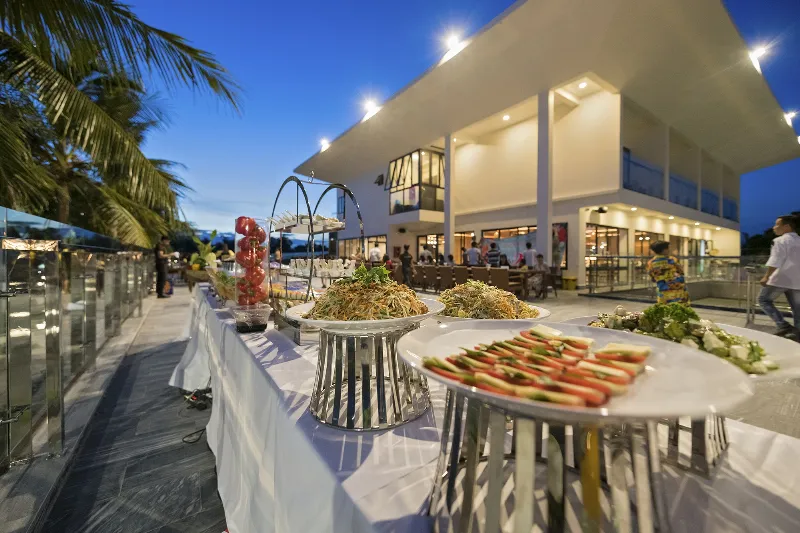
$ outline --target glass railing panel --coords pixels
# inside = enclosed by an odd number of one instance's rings
[[[671,174],[669,180],[669,201],[681,205],[695,209],[698,209],[697,184],[687,179],[677,175]]]
[[[663,169],[634,157],[626,154],[623,160],[623,188],[658,198],[664,198],[664,174]]]
[[[701,208],[702,212],[716,216],[720,216],[719,207],[719,195],[715,192],[711,190],[703,188],[701,192]]]
[[[723,217],[729,220],[738,221],[739,219],[738,210],[739,212],[737,200],[727,197],[723,197]]]

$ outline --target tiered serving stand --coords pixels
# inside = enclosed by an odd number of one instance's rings
[[[662,419],[676,420],[679,413],[699,422],[711,417],[715,426],[720,421],[715,415],[747,399],[752,393],[752,384],[738,369],[710,355],[658,339],[643,337],[640,343],[650,345],[654,352],[648,360],[649,371],[632,386],[630,393],[601,408],[569,408],[494,394],[443,378],[421,366],[423,355],[441,356],[459,351],[456,347],[505,338],[501,330],[520,331],[520,321],[470,321],[420,329],[402,338],[398,345],[398,353],[410,366],[447,387],[440,455],[436,464],[430,510],[436,532],[529,533],[533,530],[557,532],[567,531],[670,532],[661,468],[661,450],[658,425]],[[569,335],[593,336],[601,346],[609,341],[634,342],[627,333],[570,325],[552,324]],[[680,379],[674,380],[681,366],[693,363]],[[674,393],[684,390],[692,392],[684,397]]]

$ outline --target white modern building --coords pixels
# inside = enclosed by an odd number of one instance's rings
[[[378,107],[371,108],[363,119],[297,167],[297,173],[350,186],[360,204],[368,247],[379,241],[391,257],[407,243],[415,254],[423,242],[432,244],[436,253],[459,255],[469,242],[498,240],[509,255],[531,240],[548,261],[560,262],[584,286],[587,266],[598,256],[648,255],[648,241],[669,239],[676,254],[737,256],[740,252],[739,213],[740,175],[800,156],[798,136],[761,74],[757,58],[770,50],[749,50],[720,0],[580,0],[560,1],[532,0],[518,2],[477,34],[463,41],[453,40],[443,60]],[[348,226],[339,235],[340,254],[354,252],[359,232],[354,210],[342,197],[339,209]],[[534,231],[543,226],[554,231]]]

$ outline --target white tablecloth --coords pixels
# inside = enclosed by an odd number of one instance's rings
[[[307,413],[316,362],[316,347],[299,347],[275,329],[259,334],[237,335],[232,318],[225,310],[215,310],[205,288],[199,288],[196,295],[198,326],[197,345],[188,348],[170,383],[196,384],[202,365],[210,375],[214,398],[207,440],[217,459],[218,486],[231,533],[302,533],[327,532],[355,533],[428,531],[430,521],[424,516],[432,484],[433,464],[439,448],[439,433],[432,413],[397,429],[378,433],[352,433],[321,426]],[[800,531],[800,470],[795,463],[800,454],[800,440],[733,421],[727,421],[731,446],[726,459],[710,481],[666,468],[670,515],[674,532],[706,533]],[[432,383],[434,411],[439,418],[443,408],[443,391]]]

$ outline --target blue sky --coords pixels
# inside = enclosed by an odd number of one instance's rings
[[[452,29],[471,35],[514,2],[510,0],[456,0],[386,2],[342,0],[283,2],[236,0],[222,3],[217,0],[140,0],[132,2],[135,12],[148,23],[189,39],[194,45],[214,53],[243,88],[242,111],[239,115],[212,97],[183,90],[164,95],[172,120],[168,128],[151,136],[146,146],[147,155],[175,160],[188,166],[181,174],[195,190],[183,204],[187,218],[202,228],[230,230],[237,215],[268,216],[279,184],[301,162],[318,149],[320,137],[334,138],[362,117],[362,101],[369,96],[383,101],[437,61],[443,52],[442,36]],[[748,43],[772,42],[769,55],[761,60],[763,71],[783,109],[800,109],[800,0],[775,0],[763,4],[749,0],[726,0],[726,4]],[[800,159],[743,176],[742,183],[742,232],[758,232],[771,225],[776,213],[800,209]],[[335,211],[335,202],[325,201],[324,215]],[[310,191],[315,200],[321,189],[317,186]],[[286,208],[295,201],[288,196]]]

